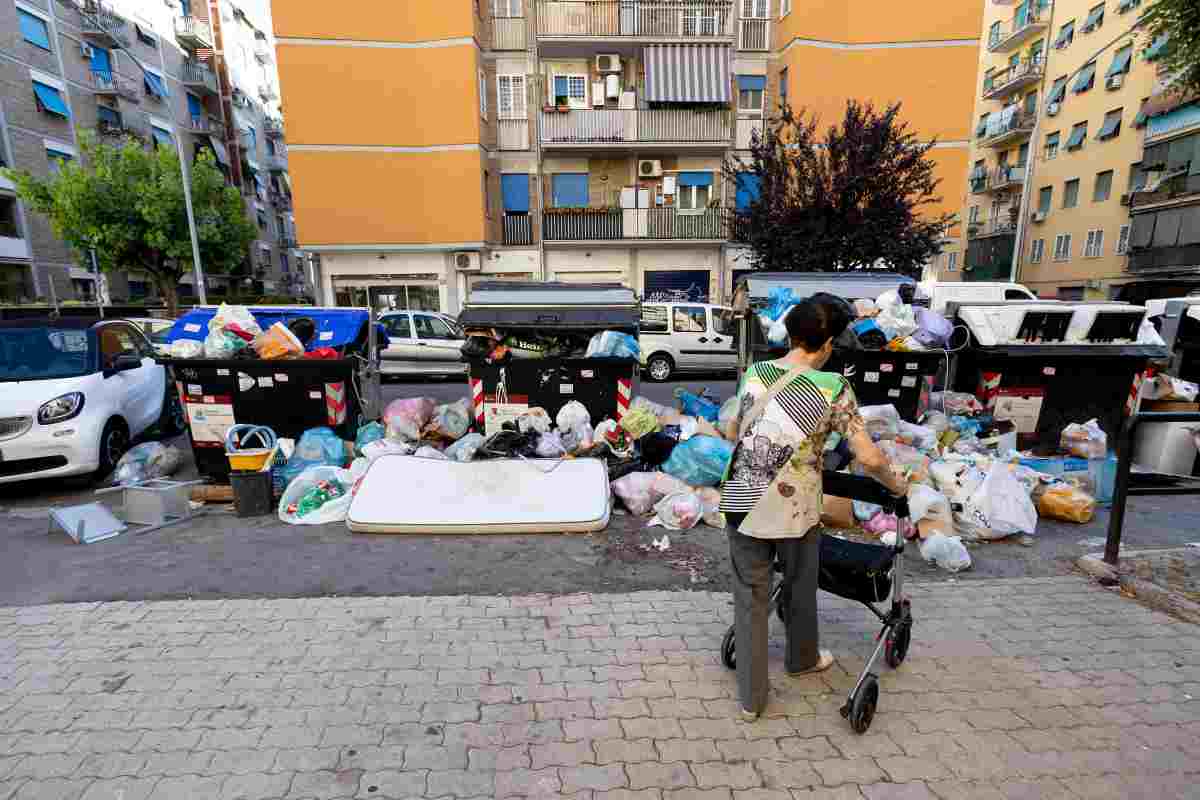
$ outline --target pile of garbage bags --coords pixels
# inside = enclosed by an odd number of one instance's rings
[[[190,339],[178,339],[169,346],[169,357],[184,359],[198,358],[215,359],[251,359],[272,360],[304,358],[309,359],[339,358],[338,352],[330,347],[319,347],[306,351],[316,335],[316,323],[309,317],[298,317],[288,323],[276,322],[264,330],[247,307],[222,303],[214,316],[208,323],[208,331],[203,342]]]
[[[953,328],[952,323],[941,315],[906,301],[896,289],[883,292],[876,300],[858,300],[850,304],[854,319],[843,339],[836,345],[854,349],[914,352],[932,349],[939,350],[948,347]],[[758,312],[758,318],[768,342],[774,347],[784,347],[789,343],[785,322],[788,312],[804,298],[793,294],[791,287],[776,287],[770,294],[767,304]]]
[[[639,342],[635,336],[617,331],[599,331],[592,334],[557,331],[545,334],[523,330],[508,330],[496,328],[469,328],[464,331],[466,339],[460,351],[467,360],[482,360],[491,364],[505,364],[514,359],[577,358],[613,358],[640,362],[642,358]]]

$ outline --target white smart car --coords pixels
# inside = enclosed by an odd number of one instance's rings
[[[0,322],[0,484],[29,479],[84,475],[107,476],[134,438],[156,427],[167,436],[183,429],[182,408],[167,380],[166,368],[154,362],[152,345],[136,326],[124,320],[37,319]]]

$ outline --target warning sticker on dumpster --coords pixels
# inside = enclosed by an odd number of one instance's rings
[[[573,384],[560,384],[560,394],[573,394],[574,390]]]
[[[1056,376],[1056,368],[1052,366],[1048,366],[1043,368],[1043,375],[1048,376]]]
[[[898,398],[902,395],[899,389],[892,389],[888,391],[888,396],[894,398]]]
[[[184,331],[190,333],[195,333],[201,331],[201,325],[194,323],[188,323],[184,325]]]
[[[219,403],[208,403],[188,402],[186,408],[193,442],[198,446],[223,446],[226,434],[235,421],[232,403],[227,402]]]
[[[289,378],[288,374],[282,373],[277,373],[273,376],[276,382],[288,382]]]
[[[319,400],[322,399],[322,394],[320,390],[315,390],[309,392],[310,399],[315,399]]]
[[[880,373],[876,372],[865,372],[863,375],[863,380],[868,383],[878,383],[880,379]]]
[[[1044,390],[1040,388],[1003,388],[998,390],[993,416],[996,421],[1009,421],[1013,423],[1018,434],[1032,434],[1037,432],[1039,418],[1044,401]]]
[[[254,380],[250,375],[240,372],[238,374],[239,386],[240,390],[244,392],[253,389],[256,385]]]
[[[188,394],[198,395],[202,394],[203,390],[201,386],[197,384],[188,384],[187,390]]]
[[[915,371],[919,368],[919,364],[916,362],[907,362],[905,368],[908,371]]]
[[[894,364],[890,363],[880,363],[880,371],[885,373],[889,373],[894,371]]]
[[[912,388],[916,386],[917,380],[916,376],[907,376],[902,378],[901,383],[902,387],[907,388]]]
[[[258,385],[262,388],[272,388],[274,385],[274,380],[269,376],[262,376],[258,378]]]

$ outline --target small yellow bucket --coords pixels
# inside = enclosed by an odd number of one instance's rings
[[[226,452],[232,471],[262,471],[275,454],[275,448],[265,449],[243,450],[236,452]]]
[[[264,426],[242,425],[233,425],[225,436],[226,453],[232,471],[261,471],[269,467],[275,455],[277,444],[274,432]],[[257,438],[262,447],[254,448],[245,448],[240,446],[252,438]]]

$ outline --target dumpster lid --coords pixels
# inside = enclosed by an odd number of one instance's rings
[[[475,284],[459,317],[459,324],[464,327],[479,326],[516,327],[636,329],[639,319],[638,301],[632,289],[616,283],[559,283],[490,281]]]
[[[286,326],[289,321],[301,317],[311,318],[316,325],[316,334],[308,346],[309,350],[321,347],[343,347],[356,341],[361,335],[369,319],[369,310],[364,308],[341,308],[298,306],[249,306],[249,310],[264,331],[276,322],[283,322]],[[179,318],[166,336],[169,343],[184,339],[203,341],[208,333],[208,323],[216,316],[217,306],[200,306],[192,309]]]
[[[951,304],[950,310],[956,320],[968,329],[975,346],[983,348],[1000,348],[1030,355],[1045,354],[1047,348],[1073,354],[1119,354],[1155,356],[1157,352],[1166,352],[1161,346],[1139,341],[1140,327],[1147,314],[1145,307],[1113,302],[1082,303],[1023,301]],[[1130,347],[1139,350],[1126,352]]]
[[[771,291],[780,287],[788,287],[799,299],[819,292],[829,292],[849,300],[862,299],[874,299],[884,292],[896,288],[902,284],[917,284],[916,280],[897,272],[874,270],[849,270],[836,272],[756,272],[745,275],[739,280],[736,291],[746,290],[751,302],[769,300]]]

